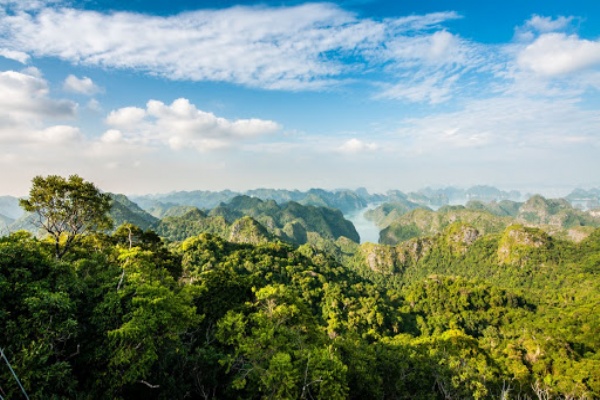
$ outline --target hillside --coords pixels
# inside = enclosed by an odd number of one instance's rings
[[[110,194],[111,198],[113,201],[110,215],[114,222],[115,228],[125,223],[131,223],[145,230],[154,226],[158,220],[158,219],[142,209],[135,203],[130,200],[125,196],[121,194]]]
[[[206,210],[212,209],[223,203],[227,203],[237,196],[243,195],[260,199],[264,201],[272,200],[279,204],[284,204],[292,201],[305,205],[335,208],[346,214],[362,209],[373,203],[404,203],[412,209],[418,206],[436,208],[451,204],[464,204],[471,200],[476,201],[488,202],[519,199],[523,196],[517,191],[506,192],[490,186],[474,186],[466,189],[451,187],[440,189],[425,188],[416,192],[405,193],[399,190],[390,190],[383,194],[373,194],[362,188],[354,190],[345,189],[329,190],[313,188],[306,191],[262,188],[239,192],[227,190],[216,192],[198,190],[139,196],[131,196],[131,200],[156,217],[161,218],[168,209],[175,206],[190,206]]]
[[[0,214],[10,219],[15,220],[19,218],[23,215],[24,211],[19,205],[19,199],[15,197],[11,196],[0,196]]]
[[[6,235],[10,232],[9,227],[14,221],[13,219],[0,214],[0,236],[5,235]]]
[[[578,244],[553,238],[537,228],[512,225],[497,234],[484,235],[465,223],[453,223],[435,236],[411,239],[397,246],[352,243],[343,237],[336,241],[339,250],[347,249],[343,263],[309,243],[297,248],[273,241],[261,225],[248,216],[234,222],[233,239],[243,239],[238,243],[205,233],[168,247],[149,231],[125,235],[121,231],[80,242],[59,262],[48,245],[22,233],[0,238],[0,286],[14,289],[0,291],[0,344],[32,398],[111,398],[136,399],[159,398],[202,398],[206,392],[219,399],[258,399],[268,392],[275,398],[301,398],[304,390],[314,399],[443,399],[493,399],[513,394],[520,399],[535,399],[539,393],[551,393],[548,399],[600,397],[599,362],[600,319],[594,309],[600,300],[600,229]],[[4,398],[19,398],[19,389],[7,369],[0,370]],[[197,219],[212,218],[198,210],[189,210]],[[247,198],[236,202],[248,206]]]
[[[463,206],[445,206],[436,211],[421,209],[416,209],[398,217],[380,232],[380,243],[393,245],[415,237],[431,236],[442,231],[450,225],[458,221],[464,222],[473,225],[477,230],[483,234],[497,232],[501,231],[505,227],[512,223],[513,219],[509,217],[500,217],[487,212],[468,209]]]
[[[272,200],[279,204],[284,204],[292,201],[305,205],[338,209],[345,213],[351,212],[365,207],[369,203],[386,199],[384,195],[369,194],[365,189],[351,190],[339,190],[329,191],[321,189],[312,189],[305,191],[278,189],[263,189],[250,190],[243,192],[235,192],[227,190],[219,192],[202,191],[176,192],[170,194],[139,196],[132,196],[132,200],[156,217],[161,218],[168,209],[175,206],[190,206],[202,209],[212,209],[223,203],[227,203],[237,196],[247,196],[257,198],[264,201]]]
[[[523,203],[506,200],[495,202],[470,201],[464,206],[445,206],[436,211],[424,209],[415,209],[411,210],[403,204],[393,203],[385,203],[365,215],[383,227],[380,236],[380,243],[393,245],[412,238],[434,235],[442,231],[451,224],[458,221],[473,225],[482,234],[497,232],[514,223],[519,223],[527,226],[541,228],[553,236],[576,241],[581,241],[597,227],[600,227],[600,217],[575,208],[565,199],[547,199],[536,194]]]
[[[575,189],[564,198],[570,202],[570,203],[576,207],[586,210],[600,208],[600,188],[587,189],[589,190],[581,189]]]
[[[54,243],[21,231],[0,237],[0,338],[0,345],[32,398],[112,398],[131,399],[190,398],[439,399],[483,399],[508,398],[533,399],[598,398],[600,394],[600,318],[595,310],[600,301],[600,232],[594,215],[574,208],[565,200],[549,200],[537,195],[522,203],[506,200],[487,202],[471,200],[466,206],[445,206],[436,211],[418,205],[401,192],[392,192],[393,203],[383,205],[372,214],[382,221],[393,220],[381,235],[392,239],[393,245],[360,243],[354,226],[333,208],[238,195],[206,211],[192,206],[170,206],[159,221],[123,195],[112,195],[112,215],[118,225],[112,232],[88,232],[58,257]],[[0,369],[2,398],[18,398],[20,389],[7,369]],[[578,240],[564,240],[561,232],[585,232]],[[10,224],[31,224],[36,216],[29,214]]]
[[[256,243],[276,238],[297,245],[309,242],[318,242],[322,240],[335,240],[341,237],[346,237],[353,241],[358,242],[360,238],[351,222],[345,219],[340,211],[327,207],[307,206],[294,202],[290,202],[280,205],[272,200],[265,201],[244,195],[235,196],[226,203],[221,203],[207,213],[192,206],[172,206],[162,211],[163,218],[159,219],[144,210],[125,196],[120,194],[110,194],[113,202],[110,215],[114,222],[113,230],[125,223],[130,223],[144,230],[155,229],[158,234],[170,240],[181,241],[189,237],[204,233],[210,233],[235,242],[243,242],[247,240]],[[7,218],[0,219],[0,232],[6,233],[24,230],[43,236],[44,232],[39,231],[33,214],[23,214],[17,221]],[[243,218],[250,217],[253,222]],[[244,238],[244,233],[248,233],[248,237]]]
[[[394,221],[410,211],[421,208],[429,210],[429,208],[420,205],[407,199],[398,199],[394,201],[384,203],[373,209],[369,210],[365,213],[365,218],[374,222],[378,227],[387,227]]]
[[[413,202],[421,198],[429,203],[421,202],[422,205],[432,206],[437,208],[446,205],[452,205],[465,204],[470,201],[495,202],[493,201],[511,200],[515,201],[521,199],[522,195],[519,191],[504,191],[488,185],[479,185],[468,188],[460,188],[451,186],[442,188],[432,188],[430,187],[422,189],[415,193],[411,193],[409,197]]]
[[[510,200],[502,200],[498,202],[497,201],[485,202],[478,200],[471,200],[465,204],[465,208],[473,210],[486,211],[494,215],[499,216],[504,216],[517,217],[519,210],[523,203]]]
[[[219,192],[205,191],[198,190],[196,191],[184,191],[162,194],[139,196],[130,196],[131,200],[137,204],[143,209],[150,213],[157,218],[161,218],[168,209],[175,206],[190,206],[202,209],[209,209],[218,206],[220,203],[229,201],[238,194],[228,190]]]
[[[159,234],[172,240],[183,240],[188,237],[206,232],[218,235],[224,238],[229,238],[232,233],[232,226],[243,217],[250,217],[261,225],[272,236],[284,241],[296,244],[302,244],[308,242],[310,237],[315,235],[325,239],[335,240],[341,237],[346,237],[356,242],[360,241],[359,236],[351,222],[345,220],[341,212],[325,207],[305,206],[295,202],[290,202],[280,205],[273,200],[264,201],[257,198],[246,196],[236,196],[227,203],[222,203],[207,213],[194,209],[182,215],[165,217],[157,224],[156,229]]]

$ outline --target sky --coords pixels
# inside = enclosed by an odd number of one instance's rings
[[[343,0],[330,2],[225,0],[129,0],[0,0],[0,195],[26,195],[34,175],[79,175],[106,191],[130,194],[164,193],[179,190],[352,188],[365,187],[373,193],[394,189],[409,191],[431,186],[491,184],[504,189],[545,192],[600,186],[600,2],[593,0],[497,1],[465,0]]]

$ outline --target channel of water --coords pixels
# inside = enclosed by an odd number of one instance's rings
[[[344,215],[345,218],[351,221],[354,225],[360,237],[361,243],[369,242],[374,243],[378,243],[380,230],[373,222],[365,218],[364,214],[369,210],[373,209],[380,204],[370,204],[366,207],[362,209],[356,211],[349,214]]]

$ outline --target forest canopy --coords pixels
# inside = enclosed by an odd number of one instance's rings
[[[266,235],[259,240],[243,240],[244,234],[253,239],[261,227],[255,219],[238,229],[235,242],[216,233],[200,232],[172,242],[153,231],[125,222],[112,231],[96,229],[75,232],[69,250],[56,257],[56,236],[36,237],[22,230],[0,237],[0,332],[0,347],[30,398],[135,399],[235,399],[240,398],[313,399],[592,399],[600,396],[600,228],[578,243],[550,236],[541,229],[514,224],[484,235],[468,224],[457,221],[436,235],[411,239],[395,246],[377,245],[362,246],[348,238],[323,236],[300,244]],[[25,398],[7,363],[0,363],[0,395],[7,399]],[[89,188],[94,198],[104,196]]]

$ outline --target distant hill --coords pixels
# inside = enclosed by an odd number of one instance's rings
[[[110,196],[113,201],[110,215],[114,222],[114,226],[115,228],[124,223],[131,223],[145,230],[146,230],[154,226],[158,222],[158,218],[153,216],[141,208],[124,195],[120,194],[112,194],[111,192]]]
[[[201,233],[209,233],[224,238],[229,237],[230,224],[222,216],[210,217],[196,207],[183,214],[164,217],[156,224],[155,229],[159,235],[170,240],[179,241],[185,240],[186,238],[198,235]]]
[[[453,187],[437,188],[425,188],[415,192],[405,193],[399,190],[390,190],[383,194],[371,194],[364,188],[359,188],[355,190],[345,189],[328,190],[313,188],[306,191],[294,190],[259,188],[242,192],[227,190],[213,192],[200,190],[190,191],[183,191],[161,194],[131,196],[131,200],[138,204],[143,209],[159,219],[165,216],[168,209],[177,206],[190,206],[205,210],[209,210],[217,207],[222,203],[227,203],[235,197],[241,195],[258,198],[264,201],[272,200],[279,204],[283,204],[294,201],[300,204],[334,208],[348,214],[364,208],[373,203],[394,202],[401,203],[406,202],[429,208],[438,208],[445,205],[454,204],[465,204],[470,201],[475,200],[486,202],[508,200],[517,201],[523,197],[519,191],[504,191],[491,186],[480,185],[465,189]]]
[[[182,191],[163,194],[136,196],[130,196],[131,200],[137,204],[143,209],[151,213],[155,216],[160,218],[168,208],[181,205],[188,206],[192,206],[201,209],[211,209],[223,202],[227,202],[239,194],[228,190],[217,192],[197,190],[195,191]]]
[[[191,212],[198,212],[203,216],[207,216],[204,212],[193,206],[172,206],[162,212],[160,218],[173,217],[179,217]]]
[[[315,234],[322,238],[335,240],[341,237],[346,237],[355,242],[359,242],[359,236],[351,222],[345,219],[340,211],[326,207],[306,206],[293,201],[280,205],[273,200],[264,201],[258,198],[244,195],[233,197],[228,203],[223,203],[206,213],[198,209],[192,209],[183,214],[165,217],[156,226],[157,233],[172,240],[182,240],[191,236],[206,232],[216,234],[225,238],[231,237],[233,227],[244,217],[250,217],[264,228],[269,235],[291,243],[300,244],[306,243],[309,239],[309,233]],[[247,226],[252,225],[245,221]]]
[[[395,201],[385,203],[365,213],[365,217],[369,220],[373,221],[378,227],[387,227],[394,221],[403,215],[418,208],[422,208],[430,211],[430,209],[417,203],[411,201],[407,199],[400,199]]]
[[[479,200],[471,200],[464,206],[468,209],[473,210],[486,211],[494,215],[501,216],[508,216],[515,217],[519,214],[519,210],[523,203],[510,200],[506,200],[486,202]]]
[[[212,209],[231,200],[237,196],[244,195],[264,200],[274,200],[278,205],[293,201],[305,205],[320,206],[338,209],[345,213],[351,212],[365,207],[370,203],[376,201],[383,201],[386,197],[382,195],[371,195],[365,189],[351,190],[341,190],[329,191],[321,189],[311,189],[306,191],[260,188],[243,192],[235,192],[227,190],[218,192],[204,191],[177,192],[166,194],[139,196],[132,196],[132,199],[144,209],[159,218],[163,217],[168,209],[174,206],[191,206],[201,209]]]
[[[442,231],[450,225],[459,221],[473,226],[482,234],[498,232],[502,230],[513,222],[513,219],[509,217],[499,217],[488,212],[468,209],[463,206],[445,206],[436,211],[421,209],[416,209],[399,217],[392,222],[380,232],[380,238],[379,242],[382,244],[394,245],[412,238],[426,236],[432,236]]]
[[[600,188],[596,188],[587,190],[583,189],[575,189],[564,198],[569,201],[574,207],[579,208],[585,210],[596,209],[600,208]]]
[[[541,268],[542,263],[550,261],[558,262],[564,256],[555,248],[560,239],[554,239],[541,229],[517,224],[512,224],[493,234],[483,234],[472,225],[456,221],[434,235],[410,239],[394,246],[368,243],[360,245],[351,262],[357,269],[384,275],[410,275],[412,279],[421,279],[432,273],[443,273],[449,271],[451,264],[455,265],[453,272],[458,273],[457,263],[465,270],[460,272],[476,276],[485,276],[491,279],[514,279],[510,270],[498,266],[512,266],[520,268]],[[561,246],[568,248],[575,245],[569,242],[562,242]],[[520,269],[521,274],[531,274],[531,269]],[[578,246],[586,246],[590,239],[586,239]],[[599,230],[594,230],[597,237]],[[490,269],[486,273],[485,268]]]
[[[517,222],[530,226],[540,227],[553,236],[579,241],[588,236],[596,227],[600,227],[600,216],[594,213],[588,211],[584,211],[573,207],[570,202],[564,199],[547,199],[538,195],[533,196],[519,208],[519,212],[516,218]]]
[[[475,200],[479,200],[484,202],[488,202],[506,200],[511,200],[516,201],[521,199],[522,195],[519,191],[504,191],[492,186],[484,185],[478,185],[465,189],[455,187],[435,188],[425,188],[420,190],[416,193],[411,194],[409,198],[413,201],[418,202],[419,197],[423,198],[420,204],[434,207],[438,207],[451,204],[455,205],[460,204],[465,204],[470,201]]]
[[[0,214],[13,220],[17,220],[24,214],[24,210],[19,206],[19,199],[15,197],[11,196],[0,196]]]
[[[6,216],[2,214],[0,214],[0,236],[6,235],[6,234],[10,233],[9,227],[14,221],[13,219]]]
[[[445,206],[436,211],[424,209],[417,209],[409,210],[404,204],[392,203],[385,203],[365,215],[370,218],[382,228],[380,235],[380,243],[394,245],[411,238],[435,235],[451,224],[458,221],[470,224],[476,228],[482,234],[498,232],[512,224],[519,223],[526,226],[542,228],[552,236],[578,241],[583,239],[593,231],[595,227],[600,227],[600,216],[574,208],[566,199],[547,199],[536,194],[523,203],[510,200],[486,202],[478,200],[471,200],[464,206]]]

